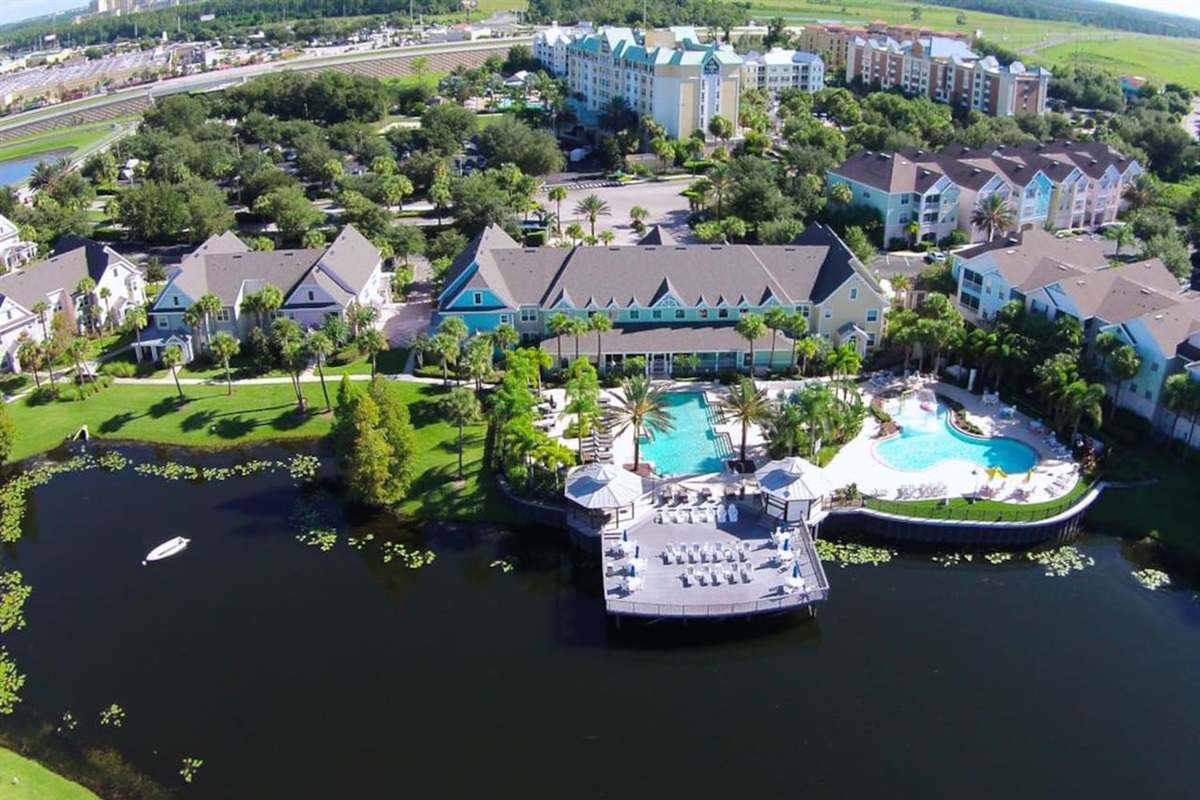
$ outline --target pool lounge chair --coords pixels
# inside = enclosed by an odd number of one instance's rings
[[[717,523],[725,523],[727,520],[727,515],[724,506],[718,506],[716,514],[716,519]]]

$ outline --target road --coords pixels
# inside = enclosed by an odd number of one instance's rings
[[[533,40],[527,36],[501,39],[414,46],[347,53],[333,56],[319,55],[303,55],[284,61],[276,61],[174,78],[125,90],[10,116],[0,121],[0,132],[24,126],[34,122],[77,114],[83,111],[117,103],[142,94],[153,98],[189,91],[206,91],[242,82],[251,77],[279,70],[308,70],[353,63],[381,60],[403,56],[425,56],[443,53],[455,53],[471,50],[506,49],[514,44],[530,44]]]

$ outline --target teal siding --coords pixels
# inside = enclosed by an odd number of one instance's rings
[[[448,308],[458,311],[467,311],[473,308],[488,309],[507,308],[506,304],[494,293],[487,289],[466,289],[449,304]],[[476,295],[479,295],[479,302],[476,302]]]

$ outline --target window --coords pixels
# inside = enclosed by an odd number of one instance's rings
[[[879,318],[879,309],[869,309],[866,313],[866,321],[870,323],[871,322],[877,322]]]
[[[163,315],[156,316],[156,324],[159,329],[167,329],[169,326],[169,318]]]
[[[481,292],[473,292],[473,305],[482,305],[482,297],[483,297]]]
[[[308,302],[313,302],[315,299],[315,293],[311,290],[307,290],[307,298]]]
[[[677,309],[674,314],[676,320],[681,320],[685,318],[685,310],[681,309]]]
[[[636,309],[631,309],[628,313],[630,320],[639,320],[640,316],[640,311]]]
[[[500,324],[507,324],[511,325],[512,321],[512,314],[499,314],[499,320]]]
[[[803,318],[807,319],[810,318],[811,311],[810,307],[806,305],[799,308],[799,312]]]
[[[849,292],[849,296],[851,300],[857,300],[859,292],[857,287],[851,287]]]
[[[832,311],[830,310],[825,310],[823,313],[823,319],[827,320],[832,318]]]
[[[725,308],[720,308],[722,309],[718,309],[718,318],[725,319],[729,318],[729,309]]]
[[[535,323],[538,319],[538,310],[535,308],[522,308],[520,311],[520,321],[523,323]]]
[[[230,309],[226,307],[222,307],[216,314],[216,323],[229,323],[231,320],[231,314]]]
[[[700,309],[698,312],[700,319],[708,319],[709,315],[709,309]]]
[[[1152,390],[1147,389],[1144,394],[1144,398],[1149,401],[1150,400],[1152,400],[1152,394],[1153,396]]]
[[[662,317],[662,311],[658,309],[652,310],[652,318],[659,321]]]
[[[906,194],[901,196],[901,205],[908,205],[910,200],[909,195]]]
[[[960,295],[959,301],[961,305],[974,311],[978,311],[980,306],[980,300],[979,298],[964,291]]]
[[[1130,391],[1135,394],[1136,394],[1138,390],[1138,386],[1136,382],[1131,382],[1130,385]]]
[[[863,199],[869,199],[870,195],[869,191],[865,190],[863,190],[861,195]]]
[[[868,332],[867,337],[866,343],[868,347],[873,347],[876,343],[876,334],[873,332]]]
[[[1159,364],[1157,362],[1153,362],[1151,365],[1151,371],[1153,372],[1157,372],[1159,368]]]
[[[179,299],[177,295],[172,295],[171,302],[172,307],[179,307],[180,305]]]

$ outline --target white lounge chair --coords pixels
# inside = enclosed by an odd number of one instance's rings
[[[747,583],[752,582],[754,577],[754,572],[753,567],[746,566],[742,568],[743,580]]]
[[[715,586],[721,585],[721,574],[719,569],[714,569],[711,574],[712,578],[712,584]]]
[[[700,569],[696,574],[699,585],[703,586],[707,585],[707,577],[706,570]]]
[[[716,517],[717,523],[725,523],[727,520],[727,516],[725,508],[723,505],[717,507],[717,513]]]

